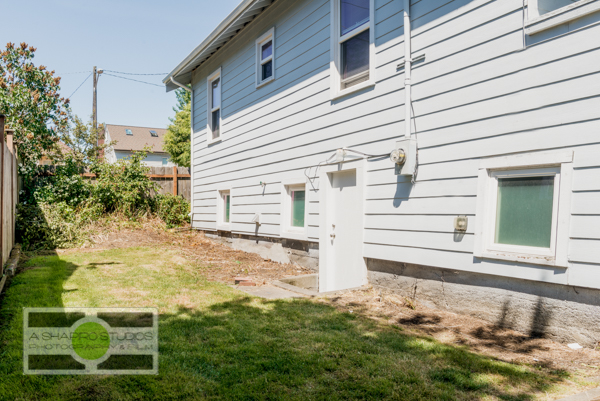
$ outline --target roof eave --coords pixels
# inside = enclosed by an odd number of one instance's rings
[[[178,88],[179,87],[171,82],[171,78],[184,85],[191,83],[192,77],[192,71],[182,72],[191,64],[207,49],[234,23],[247,11],[252,8],[253,3],[264,3],[271,4],[273,0],[243,0],[217,27],[216,27],[208,37],[198,46],[163,79],[167,92]]]

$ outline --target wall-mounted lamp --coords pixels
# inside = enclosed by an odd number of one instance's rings
[[[456,231],[465,232],[467,229],[468,224],[468,220],[467,216],[461,215],[454,218],[454,227]]]

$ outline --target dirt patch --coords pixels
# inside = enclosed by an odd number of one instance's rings
[[[477,318],[427,308],[409,299],[371,288],[349,292],[335,297],[316,298],[316,302],[326,303],[346,312],[357,313],[416,334],[430,336],[443,343],[466,346],[472,351],[511,363],[520,363],[543,369],[571,371],[598,385],[600,381],[600,351],[591,349],[572,350],[565,345],[548,339],[531,337],[509,329],[499,327]],[[166,231],[157,227],[145,227],[141,229],[127,229],[107,234],[96,242],[90,251],[138,246],[160,246],[173,250],[177,257],[176,264],[182,264],[182,258],[187,261],[191,274],[204,276],[211,281],[233,284],[236,276],[251,276],[257,285],[264,285],[284,277],[313,273],[313,271],[296,265],[275,263],[258,255],[235,250],[217,241],[205,237],[202,232],[186,230],[174,230]],[[173,301],[185,307],[193,306],[193,301],[184,293]]]

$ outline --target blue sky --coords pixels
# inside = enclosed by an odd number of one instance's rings
[[[2,22],[0,26],[0,45],[3,49],[7,42],[25,42],[37,48],[34,63],[56,71],[62,77],[61,96],[69,97],[91,72],[94,65],[107,70],[135,73],[168,73],[186,56],[236,7],[240,0],[170,0],[110,0],[106,1],[72,0],[19,0],[10,2],[2,2]],[[166,127],[174,113],[175,97],[173,92],[167,94],[161,83],[163,76],[124,76],[161,85],[157,87],[107,76],[101,76],[98,87],[98,121],[110,124],[156,127]],[[73,112],[85,120],[89,120],[92,110],[92,79],[91,76],[71,98]]]

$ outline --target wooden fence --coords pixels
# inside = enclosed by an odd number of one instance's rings
[[[189,201],[191,201],[191,180],[188,167],[151,167],[148,176],[151,180],[157,183],[160,189],[157,193],[178,195],[182,196]],[[82,176],[94,179],[96,174],[86,173]]]
[[[13,136],[11,131],[6,136],[4,127],[5,117],[0,114],[0,216],[0,233],[1,253],[0,275],[2,277],[4,264],[8,261],[11,252],[15,243],[15,223],[16,205],[18,200],[17,156],[13,141]]]

